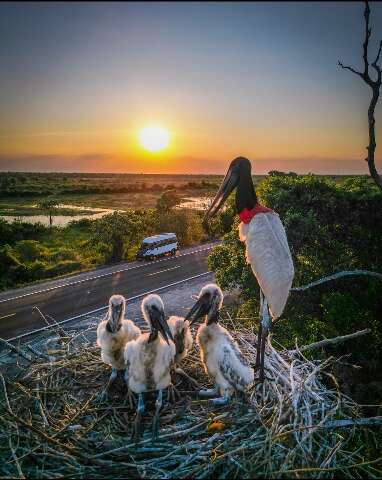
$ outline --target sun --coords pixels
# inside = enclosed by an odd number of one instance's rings
[[[139,141],[142,146],[147,150],[151,152],[156,152],[162,150],[168,146],[170,139],[170,135],[168,131],[156,125],[152,125],[142,129],[139,133]]]

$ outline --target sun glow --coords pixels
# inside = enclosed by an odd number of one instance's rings
[[[139,141],[142,146],[147,150],[151,152],[156,152],[162,150],[168,146],[170,138],[170,135],[168,131],[160,127],[155,125],[151,125],[143,129],[139,132]]]

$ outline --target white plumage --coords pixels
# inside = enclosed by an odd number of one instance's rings
[[[252,368],[248,364],[241,352],[239,347],[226,328],[220,325],[218,321],[219,313],[223,300],[223,295],[221,290],[215,283],[204,286],[200,293],[198,301],[193,309],[197,316],[206,315],[206,320],[204,324],[199,327],[196,339],[200,347],[200,352],[201,358],[205,371],[212,379],[215,385],[215,389],[200,392],[201,395],[211,395],[220,393],[222,398],[213,400],[215,404],[225,404],[234,391],[244,391],[254,380],[254,373]]]
[[[207,374],[211,377],[218,388],[221,396],[229,396],[235,391],[245,391],[246,387],[252,384],[254,380],[254,371],[249,366],[242,354],[237,344],[227,330],[219,324],[215,324],[209,325],[201,325],[198,330],[197,337],[197,341],[200,347],[201,359]]]
[[[268,303],[270,312],[273,319],[280,317],[285,307],[288,298],[294,275],[294,267],[285,231],[278,214],[274,212],[267,213],[259,213],[253,217],[248,224],[241,223],[239,226],[239,235],[241,240],[245,242],[247,263],[251,265],[252,270]]]
[[[159,311],[164,319],[164,307],[161,298],[157,295],[148,295],[143,301],[141,306],[143,315],[151,328],[151,333],[143,333],[135,340],[126,345],[124,356],[128,371],[129,387],[132,391],[138,394],[148,391],[165,389],[170,386],[171,382],[170,369],[175,357],[175,346],[172,341],[166,342],[156,330],[156,337],[152,339],[153,330],[157,329],[153,321],[151,313],[152,309]]]
[[[124,348],[128,342],[138,338],[141,334],[141,330],[130,320],[124,318],[126,301],[122,295],[112,295],[109,301],[109,309],[106,318],[98,324],[97,333],[97,343],[101,348],[101,357],[104,362],[112,366],[114,369],[121,370],[125,369],[124,354]]]
[[[171,332],[173,336],[176,349],[176,352],[174,361],[176,365],[179,365],[186,356],[191,349],[193,345],[193,339],[190,327],[189,321],[184,319],[183,317],[171,316],[168,320],[168,324],[170,328]]]

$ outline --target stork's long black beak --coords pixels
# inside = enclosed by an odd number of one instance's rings
[[[213,217],[219,210],[223,205],[225,201],[238,184],[240,175],[239,174],[239,169],[237,168],[237,164],[234,165],[231,163],[226,175],[211,205],[207,211],[204,217],[204,222]]]
[[[122,303],[121,305],[117,305],[112,307],[112,317],[113,321],[117,323],[119,321],[122,311],[122,307],[123,309]]]
[[[174,339],[163,312],[155,308],[150,308],[150,318],[152,327],[158,330],[168,345],[170,338],[174,342]]]
[[[115,333],[117,332],[121,321],[121,315],[123,307],[123,305],[115,305],[117,306],[112,306],[111,313],[111,317],[109,320],[109,325],[111,329],[112,332]]]
[[[186,315],[185,320],[189,320],[190,324],[191,325],[201,318],[208,314],[211,306],[210,295],[208,294],[203,294],[197,301]]]

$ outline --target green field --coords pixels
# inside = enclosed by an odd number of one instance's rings
[[[123,210],[131,208],[154,208],[159,197],[165,190],[173,189],[177,192],[181,199],[211,196],[215,193],[224,175],[192,175],[138,174],[105,174],[67,173],[40,173],[0,172],[0,215],[26,216],[43,214],[44,212],[34,206],[43,199],[52,197],[60,203],[95,209],[102,208],[119,209]],[[66,215],[79,215],[92,212],[86,211],[73,211],[69,209],[61,209],[55,214]],[[350,176],[317,176],[317,177],[330,179],[340,183]],[[257,185],[266,175],[259,175],[252,177]]]

